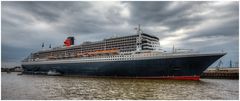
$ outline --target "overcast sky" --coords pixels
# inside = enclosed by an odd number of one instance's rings
[[[44,42],[46,47],[50,44],[54,47],[62,45],[65,38],[70,35],[74,35],[76,39],[76,43],[79,44],[85,41],[97,41],[115,36],[120,36],[136,34],[135,28],[140,23],[143,32],[155,35],[160,38],[161,48],[170,52],[173,45],[177,48],[192,49],[202,52],[219,52],[223,50],[228,54],[222,58],[225,66],[229,66],[230,59],[232,60],[234,65],[238,62],[239,48],[238,42],[239,40],[239,6],[237,1],[227,2],[184,2],[180,1],[176,2],[161,1],[149,2],[66,2],[62,1],[60,2],[53,1],[49,2],[45,1],[32,2],[10,1],[3,1],[1,4],[1,21],[2,27],[1,31],[2,59],[2,67],[12,65],[20,65],[20,61],[28,56],[31,52],[35,52],[41,49],[42,42]]]

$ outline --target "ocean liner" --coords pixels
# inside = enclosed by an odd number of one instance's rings
[[[161,51],[160,47],[159,38],[153,35],[147,34],[140,30],[140,25],[137,29],[137,34],[127,36],[117,37],[105,39],[101,41],[91,42],[85,42],[79,45],[74,45],[74,37],[69,37],[64,41],[64,45],[62,47],[58,47],[46,50],[41,50],[37,52],[30,54],[27,58],[22,61],[22,68],[24,69],[23,73],[28,74],[46,74],[53,75],[57,74],[66,75],[75,75],[95,77],[109,77],[132,78],[150,78],[173,79],[199,80],[202,73],[212,64],[227,53],[222,52],[216,53],[202,53],[191,51],[180,51],[174,48],[172,52]]]

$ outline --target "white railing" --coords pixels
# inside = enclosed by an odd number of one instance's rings
[[[81,60],[90,60],[88,61],[95,60],[132,60],[142,58],[161,58],[172,57],[176,57],[188,55],[188,56],[190,55],[194,56],[195,55],[199,55],[200,53],[193,52],[179,53],[170,53],[156,52],[153,52],[149,53],[142,53],[138,54],[134,53],[127,55],[118,54],[120,55],[101,56],[97,56],[85,57],[75,58],[71,58],[55,59],[34,59],[35,61],[33,62],[47,61],[62,60],[72,60],[76,59]],[[212,53],[208,53],[206,54],[210,54]],[[201,54],[205,55],[202,53],[201,53]]]

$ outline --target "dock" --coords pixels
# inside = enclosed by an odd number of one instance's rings
[[[5,68],[1,68],[1,72],[5,72],[9,73],[14,72],[22,72],[23,70],[21,66],[14,66],[16,67]]]
[[[239,68],[220,68],[218,69],[214,68],[210,68],[206,70],[206,72],[205,70],[201,76],[201,78],[205,78],[216,79],[239,79]]]

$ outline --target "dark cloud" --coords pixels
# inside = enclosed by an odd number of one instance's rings
[[[81,11],[85,10],[82,8],[87,7],[88,7],[88,3],[86,2],[80,2],[82,3],[76,2],[67,2],[61,1],[57,2],[51,1],[37,1],[39,2],[30,1],[20,2],[22,1],[18,1],[14,2],[3,2],[3,5],[5,5],[8,7],[13,7],[20,10],[24,12],[26,12],[32,16],[34,16],[37,20],[49,22],[55,22],[61,20],[60,18],[63,13],[67,11],[71,11],[73,14],[76,11]],[[4,9],[5,6],[2,8]]]
[[[230,21],[224,22],[220,22],[220,20],[218,24],[216,21],[217,24],[210,25],[203,29],[197,30],[193,32],[187,33],[189,35],[181,40],[185,40],[195,38],[209,38],[223,36],[228,37],[230,39],[235,38],[233,39],[237,39],[239,35],[239,29],[238,31],[239,25],[239,19],[233,19]]]
[[[85,41],[95,41],[114,36],[121,36],[137,33],[133,29],[139,24],[141,24],[143,31],[157,36],[160,38],[161,46],[167,50],[171,50],[172,44],[176,44],[176,47],[190,48],[205,51],[219,50],[223,49],[227,51],[228,55],[223,59],[227,60],[232,59],[238,61],[238,50],[239,6],[237,1],[227,2],[210,2],[206,1],[202,2],[185,2],[181,1],[177,2],[162,1],[142,2],[137,1],[131,2],[127,1],[121,2],[88,2],[70,1],[72,2],[64,1],[17,1],[2,1],[2,30],[1,28],[2,35],[2,60],[3,64],[14,63],[14,61],[20,62],[25,57],[32,52],[40,50],[43,41],[47,47],[50,43],[53,46],[58,46],[62,45],[64,39],[71,33],[76,36],[76,43],[79,44]]]
[[[179,28],[196,24],[202,20],[204,19],[199,17],[188,18],[188,16],[195,12],[199,9],[199,6],[203,5],[208,2],[197,2],[199,3],[193,2],[172,2],[164,1],[158,2],[160,1],[157,1],[153,2],[131,2],[130,5],[131,3],[130,9],[131,7],[131,22],[135,24],[139,23],[150,26],[157,26],[155,25],[162,26],[160,25],[170,27],[172,31],[173,30]]]

